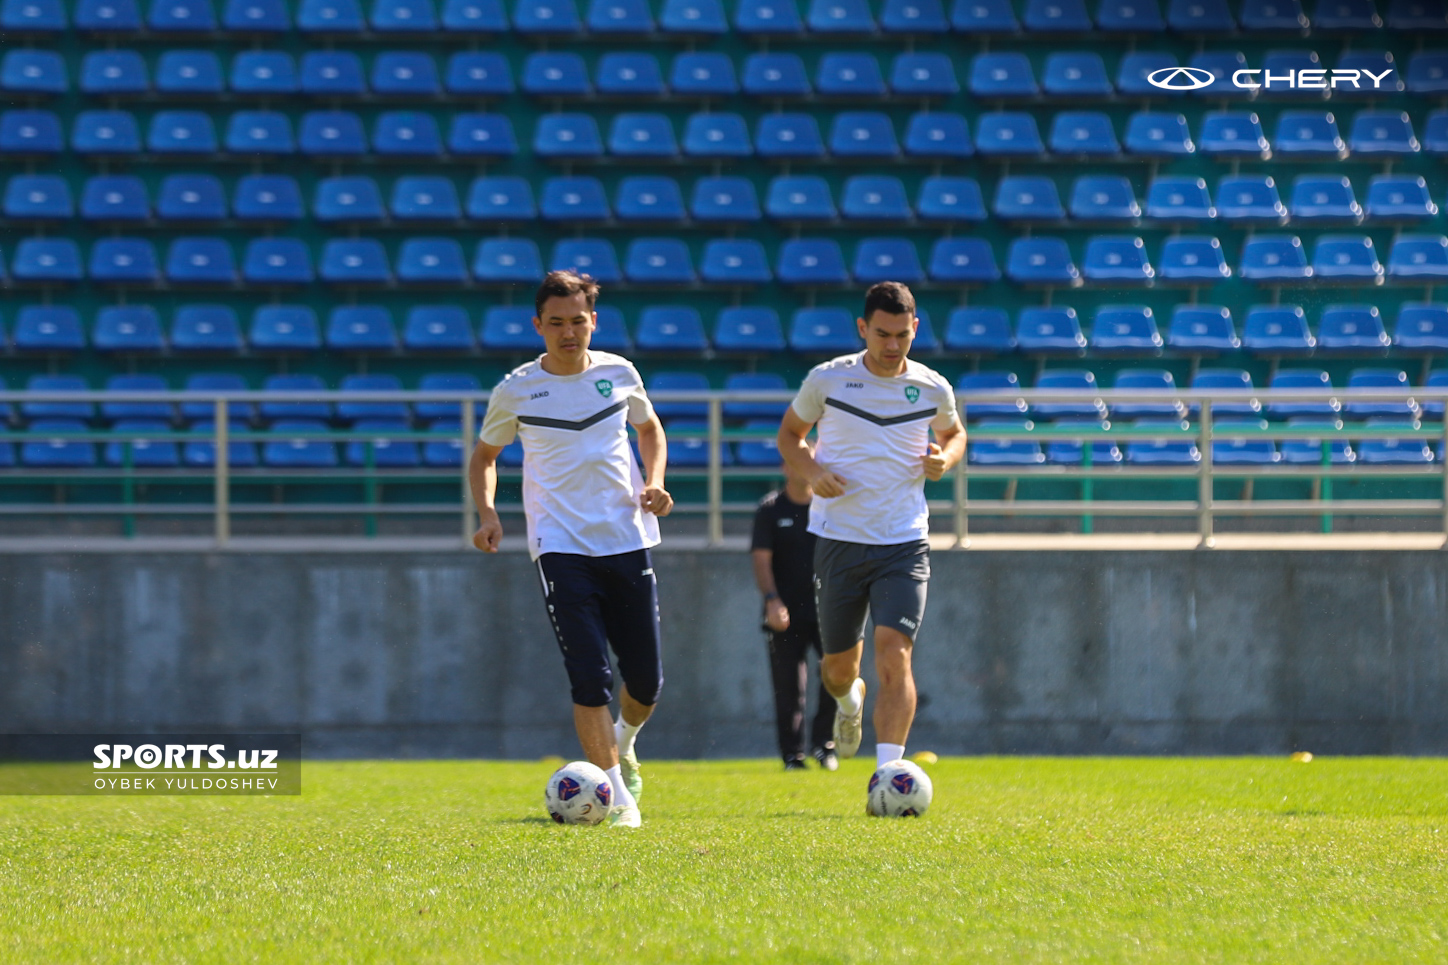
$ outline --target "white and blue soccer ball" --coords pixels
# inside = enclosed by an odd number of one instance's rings
[[[895,760],[880,766],[871,777],[868,788],[868,810],[871,815],[879,817],[918,817],[925,813],[933,799],[933,786],[929,777],[918,765],[906,760]]]
[[[585,761],[574,761],[561,767],[549,778],[545,790],[545,805],[550,816],[556,823],[591,825],[598,824],[606,818],[612,805],[612,787],[606,773],[597,766]]]

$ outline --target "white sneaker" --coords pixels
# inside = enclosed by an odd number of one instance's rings
[[[847,715],[837,707],[833,728],[833,737],[836,755],[841,759],[854,758],[862,740],[862,725],[866,684],[861,678],[856,678],[850,689],[857,699],[858,709],[853,715]]]
[[[610,827],[641,828],[641,811],[635,803],[634,805],[617,805],[610,809],[608,821]]]
[[[620,767],[626,788],[636,801],[641,800],[643,786],[644,782],[641,773],[641,765],[634,750],[630,749],[626,755],[620,756]]]

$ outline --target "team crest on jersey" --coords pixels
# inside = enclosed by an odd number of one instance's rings
[[[613,384],[610,380],[604,379],[600,379],[595,382],[595,386],[597,390],[602,396],[606,398],[610,397],[613,390]]]
[[[903,390],[908,401],[913,404],[917,402],[920,395],[920,391],[918,387],[914,386],[908,386]]]

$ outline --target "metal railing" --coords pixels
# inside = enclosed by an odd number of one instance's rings
[[[1005,465],[967,459],[950,476],[950,498],[928,500],[931,515],[950,519],[957,546],[968,546],[972,516],[1077,516],[1089,533],[1097,516],[1195,518],[1202,546],[1212,546],[1217,519],[1229,516],[1319,516],[1326,532],[1334,515],[1437,516],[1448,535],[1448,423],[1426,425],[1406,414],[1402,425],[1377,425],[1348,419],[1314,426],[1220,423],[1214,417],[1214,406],[1258,404],[1264,413],[1279,403],[1325,403],[1334,411],[1372,402],[1434,407],[1439,420],[1448,389],[1415,388],[1408,390],[1306,390],[1020,391],[958,394],[961,416],[969,422],[973,406],[1015,403],[1024,412],[1016,424],[971,424],[972,449],[986,442],[1080,443],[1080,463],[1047,458]],[[232,537],[233,519],[243,516],[362,516],[367,536],[376,535],[379,516],[457,516],[460,544],[468,546],[477,522],[465,468],[478,429],[477,412],[489,393],[427,392],[0,392],[0,403],[204,403],[210,408],[210,430],[58,432],[45,439],[26,431],[0,431],[0,443],[102,442],[120,446],[118,465],[0,468],[0,484],[120,484],[120,501],[79,503],[0,501],[0,515],[120,516],[131,536],[138,516],[211,516],[214,541],[223,547]],[[702,428],[671,427],[669,439],[703,441],[706,458],[669,466],[669,480],[704,481],[703,501],[680,500],[676,513],[705,516],[708,543],[723,542],[725,516],[752,513],[754,500],[726,501],[726,483],[778,479],[778,466],[725,466],[725,443],[773,440],[774,431],[725,427],[724,407],[731,403],[788,403],[792,392],[655,392],[655,402],[702,404],[707,415]],[[315,432],[237,431],[232,417],[237,407],[262,403],[450,403],[460,407],[457,435],[411,429],[350,429]],[[314,441],[361,443],[361,465],[320,468],[232,465],[232,443],[303,444]],[[1076,403],[1104,411],[1119,404],[1176,406],[1181,417],[1170,425],[1116,425],[1105,418],[1071,426],[1030,423],[1023,409],[1043,403]],[[1314,440],[1323,455],[1316,464],[1220,464],[1214,457],[1215,443],[1233,441]],[[314,485],[361,482],[362,501],[241,503],[233,498],[239,484]],[[1333,482],[1347,478],[1437,478],[1438,499],[1334,499]],[[1413,464],[1354,464],[1341,461],[1342,444],[1381,439],[1413,439],[1439,445],[1438,453]],[[1106,465],[1092,464],[1092,442],[1182,442],[1195,450],[1175,465],[1147,465],[1132,458]],[[1195,480],[1195,500],[1097,499],[1096,483],[1121,480]],[[1311,499],[1217,499],[1214,485],[1219,480],[1300,479],[1313,483]],[[443,443],[457,450],[456,464],[389,467],[377,454],[391,442]],[[135,456],[141,445],[209,443],[211,458],[183,459],[178,467],[149,467]],[[381,498],[385,485],[441,482],[456,486],[457,500],[388,502]],[[147,502],[137,498],[137,487],[158,482],[210,487],[208,502]],[[1079,498],[1016,500],[1013,484],[1034,479],[1074,480],[1080,484]],[[970,480],[1005,480],[1009,491],[1002,499],[971,498]],[[499,467],[502,481],[516,481],[522,474],[517,467]],[[509,503],[501,511],[521,513],[521,504]]]

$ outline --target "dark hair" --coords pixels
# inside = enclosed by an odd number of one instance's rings
[[[590,275],[577,273],[571,270],[557,270],[547,274],[535,293],[535,315],[541,319],[543,305],[548,299],[554,297],[569,297],[580,293],[585,296],[589,310],[593,310],[601,287]]]
[[[873,285],[866,293],[862,318],[868,321],[874,311],[882,311],[888,314],[907,314],[913,317],[916,310],[916,302],[909,288],[901,282],[885,281]]]

